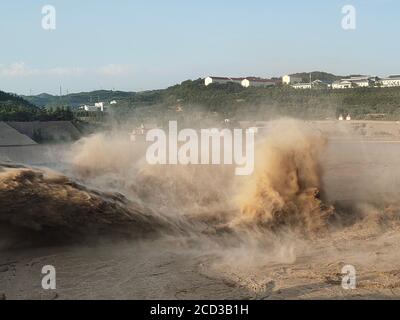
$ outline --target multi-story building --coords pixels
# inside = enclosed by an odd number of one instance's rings
[[[296,83],[291,85],[294,89],[311,89],[312,87],[312,83]]]
[[[103,102],[96,102],[94,106],[88,105],[84,105],[79,108],[85,111],[92,112],[96,112],[100,111],[101,112],[105,112],[107,111],[107,107],[105,103]]]
[[[276,85],[276,81],[269,79],[265,79],[254,77],[247,77],[241,81],[241,85],[244,87],[267,87]]]
[[[211,84],[217,83],[219,84],[236,83],[241,84],[244,78],[238,78],[222,77],[218,77],[210,76],[205,78],[205,85],[207,86]]]
[[[393,75],[385,78],[381,78],[380,81],[381,86],[384,87],[396,87],[400,86],[400,75]]]
[[[351,81],[345,80],[339,80],[332,83],[332,89],[345,89],[352,88],[353,86]]]
[[[297,77],[292,75],[284,75],[282,78],[282,83],[285,84],[289,85],[290,84],[300,83],[302,82],[302,78],[301,77]]]
[[[338,80],[340,81],[335,81],[332,85],[333,90],[334,89],[344,89],[362,87],[373,87],[378,83],[378,79],[377,77],[365,76],[354,76],[349,78]]]
[[[222,77],[214,77],[210,76],[204,79],[205,86],[216,83],[220,84],[235,83],[239,84],[246,88],[249,87],[266,87],[276,85],[276,81],[270,79],[266,79],[255,77],[238,78]]]
[[[291,85],[293,88],[298,89],[313,89],[311,88],[318,89],[324,89],[329,88],[331,87],[331,83],[326,81],[323,81],[318,79],[311,82],[305,83],[296,83]]]

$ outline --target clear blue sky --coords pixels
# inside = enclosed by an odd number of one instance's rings
[[[338,74],[358,73],[384,75],[400,73],[400,1],[396,0],[289,0],[218,1],[158,0],[135,1],[131,0],[46,0],[1,0],[0,5],[0,90],[22,94],[46,92],[57,93],[61,83],[65,91],[73,92],[100,89],[140,90],[162,88],[190,79],[211,75],[230,76],[254,76],[268,77],[303,71],[321,70]],[[346,31],[341,28],[342,6],[352,4],[357,10],[357,30]],[[56,30],[46,31],[41,28],[42,6],[52,4],[56,9]]]

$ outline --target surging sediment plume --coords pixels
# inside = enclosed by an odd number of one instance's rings
[[[256,224],[269,228],[275,229],[282,226],[286,226],[308,232],[320,231],[326,224],[326,220],[333,212],[333,208],[325,206],[321,200],[322,187],[321,182],[322,172],[320,162],[320,157],[326,143],[323,136],[302,122],[294,120],[280,120],[271,123],[271,128],[266,139],[257,146],[255,172],[238,196],[238,202],[241,209],[241,216],[234,222],[238,224]]]
[[[48,170],[6,165],[2,167],[0,173],[0,200],[3,205],[0,215],[0,224],[6,224],[39,232],[43,230],[66,236],[76,234],[122,234],[127,236],[140,237],[150,234],[187,231],[193,233],[208,231],[217,235],[219,230],[225,230],[232,234],[255,226],[266,232],[276,231],[281,227],[288,227],[292,230],[313,233],[322,229],[326,224],[326,220],[334,210],[324,205],[320,199],[321,187],[321,171],[319,158],[325,144],[323,136],[300,121],[281,120],[272,123],[266,138],[257,145],[255,171],[245,183],[242,177],[235,177],[232,168],[221,166],[149,166],[143,159],[144,147],[130,142],[127,136],[116,133],[112,135],[97,134],[83,139],[73,146],[70,158],[71,167],[66,169],[67,175]]]

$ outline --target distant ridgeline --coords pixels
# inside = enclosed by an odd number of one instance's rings
[[[148,91],[134,94],[130,98],[118,101],[117,105],[113,107],[113,116],[122,119],[129,117],[136,119],[145,119],[156,117],[162,121],[168,119],[192,119],[196,124],[200,117],[209,117],[220,120],[227,118],[240,121],[249,120],[266,120],[284,116],[308,119],[335,119],[341,114],[350,114],[353,119],[377,119],[400,120],[400,88],[358,88],[343,90],[330,90],[326,89],[310,90],[297,90],[289,86],[278,85],[269,87],[244,87],[239,84],[233,83],[204,85],[204,79],[189,80],[163,90]]]
[[[72,108],[76,108],[86,104],[93,104],[96,102],[102,102],[100,101],[108,102],[116,100],[126,99],[130,97],[135,94],[132,92],[115,91],[107,90],[98,90],[98,91],[75,93],[68,94],[60,96],[57,96],[44,93],[38,95],[30,96],[22,96],[23,98],[39,107],[44,107],[48,109],[57,107],[61,105],[72,107]]]
[[[7,105],[12,106],[31,107],[35,107],[35,105],[34,105],[21,97],[20,97],[16,95],[0,91],[0,104],[2,107]]]
[[[287,85],[278,84],[268,87],[244,87],[236,83],[228,83],[224,84],[214,83],[206,86],[203,79],[189,80],[165,89],[136,92],[108,91],[104,90],[56,96],[45,94],[34,96],[24,96],[20,98],[8,94],[11,104],[19,105],[18,118],[13,121],[28,121],[20,118],[31,118],[53,120],[71,120],[82,105],[92,105],[97,102],[103,102],[110,105],[109,109],[114,119],[123,121],[130,120],[140,122],[155,118],[161,123],[170,119],[174,119],[184,121],[189,120],[195,123],[205,119],[222,120],[227,118],[238,121],[253,120],[266,120],[284,116],[308,119],[335,119],[341,114],[350,114],[353,119],[373,119],[400,120],[400,87],[386,88],[363,87],[343,90],[328,90],[323,88],[312,90],[297,90]],[[313,79],[317,78],[323,81],[334,81],[343,77],[323,72],[312,72]],[[309,73],[298,73],[297,76],[305,81],[309,78]],[[0,105],[3,110],[2,100],[8,100],[1,98]],[[11,117],[16,116],[9,112],[7,116]],[[110,101],[116,102],[111,106]]]
[[[73,120],[74,116],[72,112],[69,108],[64,108],[60,107],[53,110],[47,110],[43,108],[38,107],[32,103],[28,101],[23,98],[16,95],[7,93],[0,91],[0,121],[54,121]]]

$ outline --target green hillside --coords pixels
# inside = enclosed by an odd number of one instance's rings
[[[21,97],[14,94],[7,93],[2,91],[0,91],[0,105],[1,107],[6,106],[10,106],[10,105],[23,107],[27,107],[32,108],[30,107],[35,107],[35,105],[29,102]]]
[[[20,120],[22,121],[36,118],[38,116],[39,110],[36,106],[16,95],[7,93],[0,90],[0,121],[7,121]]]
[[[302,78],[302,81],[305,82],[309,82],[310,78],[310,74],[311,74],[312,81],[317,79],[323,81],[333,82],[341,79],[346,77],[344,76],[339,76],[329,73],[318,71],[314,71],[310,73],[309,73],[305,72],[292,74],[292,76],[294,76]]]
[[[107,90],[71,94],[61,97],[44,94],[37,96],[25,97],[29,102],[47,109],[45,116],[54,116],[53,112],[58,111],[58,118],[72,115],[66,113],[69,109],[84,104],[92,104],[98,101],[109,102],[116,99],[118,103],[110,108],[111,118],[122,121],[135,121],[139,122],[156,118],[161,121],[173,118],[182,119],[196,123],[200,119],[220,119],[228,118],[238,120],[266,120],[278,117],[285,116],[307,119],[334,119],[340,114],[350,114],[355,119],[375,119],[400,120],[400,88],[358,88],[342,90],[317,89],[313,90],[296,90],[288,86],[279,85],[272,87],[253,87],[245,88],[235,83],[204,85],[204,79],[188,80],[165,89],[140,92],[105,91]],[[344,77],[322,72],[312,72],[312,78],[328,81],[333,81]],[[309,79],[309,73],[298,73],[304,80]],[[82,118],[90,114],[76,114]],[[23,99],[12,96],[22,103]]]
[[[184,117],[193,119],[191,110],[200,110],[203,115],[221,119],[228,118],[239,120],[265,120],[277,117],[286,116],[308,119],[318,119],[335,118],[340,114],[350,113],[355,119],[378,119],[400,120],[400,88],[360,88],[341,90],[320,89],[316,90],[296,90],[290,87],[280,85],[268,88],[256,87],[244,88],[237,84],[232,83],[223,85],[215,84],[206,87],[202,78],[193,81],[189,80],[166,89],[139,93],[118,103],[113,109],[113,115],[123,120],[130,116],[134,118],[151,118],[156,116],[159,118]],[[183,112],[177,112],[178,108]]]
[[[135,94],[132,92],[114,91],[106,90],[98,90],[98,91],[75,93],[73,93],[66,95],[61,96],[56,96],[44,93],[34,96],[23,96],[23,98],[32,103],[38,106],[48,108],[54,108],[58,106],[69,106],[75,108],[82,105],[87,104],[93,104],[99,101],[109,102],[113,100],[117,100],[126,99],[130,97]]]
[[[0,91],[0,121],[46,121],[69,120],[73,120],[74,116],[72,112],[69,108],[63,108],[59,107],[52,110],[47,110],[43,108],[38,107],[32,103],[16,95]]]

